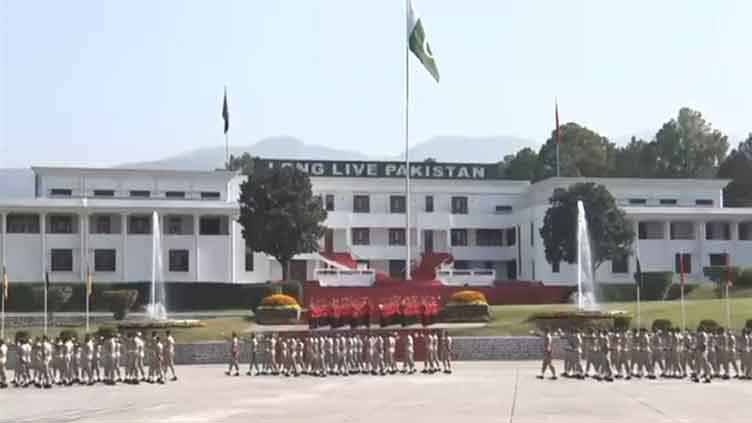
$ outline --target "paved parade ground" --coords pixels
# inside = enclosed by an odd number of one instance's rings
[[[250,377],[226,377],[223,366],[179,366],[180,381],[161,385],[73,387],[48,390],[29,389],[9,389],[0,391],[0,422],[16,423],[35,422],[139,422],[150,423],[256,422],[271,423],[308,422],[336,423],[341,422],[430,422],[434,423],[471,421],[484,422],[725,422],[752,422],[752,381],[720,381],[706,385],[674,380],[598,382],[569,380],[541,381],[536,379],[538,362],[457,362],[454,375],[360,376],[318,378]]]

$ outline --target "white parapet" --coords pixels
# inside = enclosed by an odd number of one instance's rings
[[[314,273],[316,278],[321,286],[337,286],[344,287],[348,286],[359,287],[363,287],[372,286],[375,281],[375,271],[372,269],[339,269],[333,268],[331,269],[315,269]]]
[[[495,280],[495,270],[491,269],[442,269],[437,271],[437,279],[449,286],[492,286]]]

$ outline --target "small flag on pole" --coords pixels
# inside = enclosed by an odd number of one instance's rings
[[[222,117],[224,121],[224,133],[227,134],[229,130],[229,111],[227,97],[227,93],[226,86],[224,92],[223,104],[222,113]]]
[[[557,144],[561,144],[560,122],[559,118],[558,105],[558,101],[556,101],[555,104],[555,118],[556,130],[555,134],[556,138],[556,142]]]
[[[682,287],[685,285],[685,273],[684,254],[680,252],[679,257],[680,277],[680,283]]]
[[[6,300],[8,299],[9,289],[9,281],[6,268],[7,267],[3,266],[2,271],[2,277],[3,275],[2,283],[3,299]]]
[[[635,282],[638,287],[641,287],[642,273],[641,265],[640,260],[638,255],[636,258],[636,265]]]
[[[48,291],[50,287],[50,282],[49,271],[45,271],[45,292],[49,292]]]
[[[421,62],[437,83],[440,78],[438,69],[431,49],[426,36],[422,21],[420,17],[413,7],[412,0],[408,0],[407,21],[407,35],[409,48]]]

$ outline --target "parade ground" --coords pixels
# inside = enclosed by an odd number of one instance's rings
[[[708,384],[695,384],[685,380],[636,380],[611,383],[573,380],[542,381],[535,378],[539,362],[456,362],[454,375],[362,376],[311,378],[224,376],[224,366],[181,366],[177,369],[181,380],[163,385],[131,385],[55,388],[49,390],[29,389],[9,389],[0,391],[0,423],[61,422],[97,422],[187,423],[256,421],[265,423],[312,422],[334,423],[343,422],[381,423],[386,422],[578,422],[752,422],[752,381],[721,381]]]

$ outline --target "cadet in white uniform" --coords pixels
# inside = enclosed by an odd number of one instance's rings
[[[171,373],[172,377],[171,378],[172,381],[177,381],[177,378],[174,366],[175,350],[175,341],[169,330],[166,332],[166,336],[164,346],[164,373],[166,377],[168,369]]]
[[[6,344],[4,339],[0,339],[0,390],[8,387],[6,372],[6,368],[8,352],[8,348]]]

